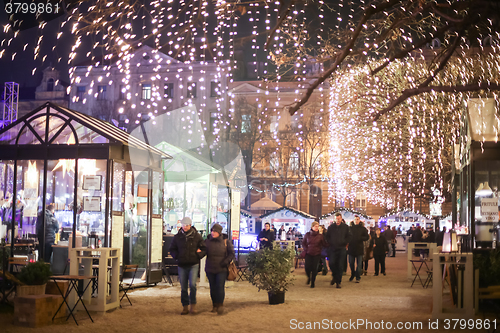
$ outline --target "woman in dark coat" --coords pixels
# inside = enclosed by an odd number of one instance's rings
[[[373,256],[375,260],[375,272],[374,276],[378,276],[379,272],[379,266],[381,266],[381,272],[384,276],[386,275],[385,268],[385,257],[389,250],[387,242],[385,237],[381,236],[380,228],[376,228],[376,235],[370,240],[370,245],[373,249]]]
[[[234,249],[231,240],[229,240],[222,235],[222,226],[216,222],[211,229],[211,233],[205,241],[207,256],[205,270],[210,286],[210,295],[212,300],[213,306],[212,312],[217,312],[219,315],[223,313],[223,306],[225,295],[225,283],[227,276],[227,268],[229,264],[235,257]]]
[[[302,243],[303,250],[305,253],[305,269],[307,277],[307,284],[311,283],[310,284],[313,289],[315,286],[315,282],[316,276],[318,272],[318,266],[321,259],[321,254],[323,247],[326,247],[327,245],[324,239],[322,232],[319,231],[319,223],[315,221],[316,222],[312,222],[311,230],[305,234]]]

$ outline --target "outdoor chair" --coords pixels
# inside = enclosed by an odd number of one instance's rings
[[[124,264],[122,273],[120,277],[119,291],[122,292],[123,290],[123,294],[120,299],[120,307],[122,307],[121,302],[122,301],[124,297],[126,297],[130,304],[131,306],[132,304],[127,294],[127,293],[132,287],[135,277],[136,273],[138,269],[138,265],[125,265]],[[126,273],[131,273],[132,277],[130,282],[124,282],[124,277]]]

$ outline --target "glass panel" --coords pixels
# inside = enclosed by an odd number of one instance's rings
[[[51,144],[75,144],[76,142],[72,131],[70,126],[67,125],[63,130]]]
[[[59,117],[51,116],[49,118],[49,141],[52,140],[53,136],[57,133],[64,124],[65,121]]]
[[[71,123],[74,127],[77,133],[79,143],[108,143],[109,141],[108,139],[104,137],[92,130],[75,121],[71,121]]]
[[[105,229],[105,213],[106,191],[106,168],[107,160],[85,159],[78,159],[79,170],[78,189],[78,208],[79,215],[77,227],[83,236],[83,246],[97,247],[104,243]]]
[[[67,121],[65,120],[69,119],[69,117],[63,113],[60,112],[55,109],[51,108],[50,109],[50,114],[54,114],[59,116],[63,118],[64,121]]]
[[[15,141],[24,123],[21,123],[14,126],[0,135],[0,145],[11,145],[15,144]]]
[[[12,199],[13,177],[13,161],[7,160],[2,160],[0,163],[0,227],[0,239],[6,239],[9,243],[11,236],[7,234],[8,230],[11,230],[11,224],[12,216]]]
[[[121,163],[113,162],[113,175],[112,198],[112,211],[117,212],[124,212],[124,200],[125,196],[124,189],[124,183],[125,165]]]
[[[141,170],[134,166],[135,171],[133,171],[134,183],[134,197],[136,202],[135,207],[135,216],[133,229],[134,242],[132,248],[132,264],[136,264],[143,268],[147,266],[147,240],[148,232],[147,234],[148,226],[148,179],[149,173],[146,169]]]
[[[152,214],[161,214],[161,210],[162,190],[161,192],[163,180],[161,172],[153,171],[152,188],[153,186],[152,193]]]
[[[44,114],[39,117],[35,118],[35,117],[30,118],[29,124],[30,122],[30,124],[38,135],[39,135],[42,140],[45,140],[46,122],[46,115]]]
[[[19,139],[18,144],[22,145],[26,145],[39,144],[41,143],[31,130],[26,126],[22,131],[19,136]]]
[[[475,171],[474,175],[475,181],[474,186],[469,190],[474,191],[474,202],[475,212],[474,210],[475,236],[477,247],[492,247],[492,242],[494,239],[494,234],[490,231],[497,227],[499,219],[499,205],[498,192],[500,184],[500,161],[475,161]],[[461,228],[457,228],[457,234],[461,233]]]

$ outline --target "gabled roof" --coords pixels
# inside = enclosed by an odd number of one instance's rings
[[[298,215],[299,215],[304,218],[309,219],[315,219],[315,216],[309,214],[295,209],[290,207],[285,206],[278,209],[271,211],[260,216],[260,218],[264,218],[281,211],[289,211]]]
[[[229,91],[232,93],[265,93],[266,91],[265,89],[257,87],[246,82],[236,86]]]
[[[39,145],[49,146],[54,145],[58,147],[77,145],[123,145],[154,153],[164,158],[170,158],[172,157],[156,148],[150,146],[122,130],[109,123],[79,112],[65,108],[47,101],[45,104],[32,111],[8,126],[0,130],[0,145],[34,146]]]
[[[362,218],[368,219],[372,219],[372,217],[360,212],[346,208],[340,208],[338,209],[337,209],[320,217],[320,219],[324,219],[333,215],[338,212],[345,212],[352,213],[352,214],[360,216]]]

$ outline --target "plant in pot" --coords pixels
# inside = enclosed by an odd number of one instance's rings
[[[46,284],[49,280],[52,275],[50,268],[42,259],[40,261],[27,264],[21,271],[18,276],[18,278],[22,285],[18,285],[16,292],[17,296],[36,295],[45,294],[45,288]]]
[[[248,281],[257,287],[259,291],[264,290],[268,291],[269,300],[269,304],[275,304],[284,303],[285,290],[286,292],[289,286],[293,284],[293,278],[291,274],[295,252],[293,248],[282,249],[278,247],[272,249],[266,248],[249,254],[247,258],[247,275]]]

